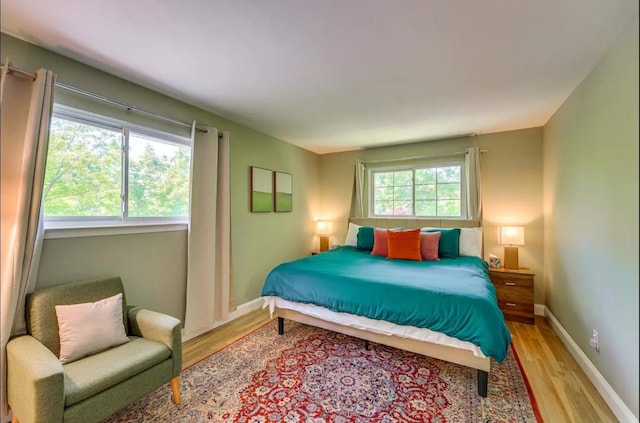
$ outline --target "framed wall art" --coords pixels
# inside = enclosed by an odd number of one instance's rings
[[[292,175],[288,173],[275,171],[274,174],[274,188],[275,192],[274,207],[275,212],[292,212]]]
[[[251,166],[250,169],[250,212],[271,212],[273,209],[274,199],[274,195],[273,191],[274,187],[273,180],[273,171],[257,167]]]

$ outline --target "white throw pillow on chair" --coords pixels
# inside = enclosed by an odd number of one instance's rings
[[[61,363],[65,364],[102,351],[114,346],[120,345],[129,341],[124,329],[122,306],[122,292],[115,295],[96,302],[67,305],[59,305],[55,306],[59,329],[60,347],[60,354],[59,359]]]

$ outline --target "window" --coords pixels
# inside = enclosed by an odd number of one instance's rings
[[[445,217],[461,217],[465,215],[465,197],[462,171],[463,167],[461,162],[443,164],[370,170],[369,186],[370,202],[370,216],[386,216]]]
[[[121,221],[147,219],[186,220],[189,209],[190,140],[176,136],[111,120],[105,117],[56,106],[50,127],[49,143],[44,186],[44,211],[46,220],[106,220]]]

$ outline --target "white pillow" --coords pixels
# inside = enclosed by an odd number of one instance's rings
[[[357,246],[357,237],[359,229],[361,226],[353,223],[349,223],[349,225],[347,235],[344,244],[346,246]]]
[[[122,301],[122,294],[120,293],[96,302],[68,305],[62,305],[54,306],[58,321],[60,342],[60,363],[65,364],[77,360],[83,357],[103,351],[111,347],[123,344],[129,341],[126,335],[123,322]]]
[[[474,256],[482,258],[482,227],[477,227],[475,228],[461,228],[460,236],[459,241],[459,256]]]

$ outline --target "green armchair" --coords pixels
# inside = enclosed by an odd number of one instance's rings
[[[177,404],[181,402],[179,378],[182,364],[181,321],[170,316],[136,307],[127,307],[122,282],[119,277],[72,283],[36,291],[28,295],[26,315],[28,334],[11,339],[7,346],[7,389],[8,401],[13,414],[13,422],[31,423],[68,422],[98,422],[170,381],[173,401]],[[60,338],[55,306],[93,302],[110,297],[122,292],[123,321],[129,342],[63,365],[58,358],[60,350]]]

